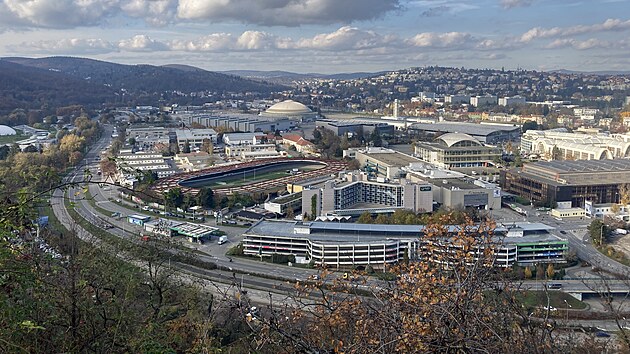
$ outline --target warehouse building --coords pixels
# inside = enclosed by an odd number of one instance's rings
[[[334,120],[332,119],[318,119],[316,122],[316,127],[321,127],[333,131],[336,135],[352,137],[357,135],[368,136],[372,134],[375,130],[382,136],[389,136],[394,135],[395,127],[386,123],[374,122],[357,119]]]
[[[501,171],[501,184],[504,190],[532,201],[550,205],[560,202],[570,201],[574,207],[584,207],[587,201],[597,204],[608,203],[620,203],[620,185],[630,183],[630,159],[614,159],[612,160],[587,160],[538,162],[527,164],[521,168],[506,170]]]
[[[244,114],[230,114],[199,112],[201,113],[180,113],[172,115],[173,119],[178,121],[189,127],[194,123],[207,127],[216,129],[220,127],[227,130],[246,132],[262,132],[287,131],[292,129],[298,125],[299,121],[286,118],[276,118],[256,116]]]

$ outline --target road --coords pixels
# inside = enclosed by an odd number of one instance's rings
[[[521,206],[521,208],[527,211],[527,218],[507,208],[492,212],[492,216],[499,222],[521,221],[540,222],[555,228],[551,233],[563,239],[568,241],[570,249],[575,252],[579,258],[605,271],[628,277],[630,274],[630,267],[624,265],[604,255],[594,248],[588,237],[588,227],[591,223],[592,219],[586,217],[582,218],[575,218],[564,220],[558,220],[546,213],[537,211],[536,208],[529,206]]]

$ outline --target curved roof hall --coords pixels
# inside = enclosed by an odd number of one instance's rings
[[[0,136],[11,135],[16,135],[17,133],[14,129],[8,126],[4,125],[0,125]]]
[[[482,144],[476,139],[470,135],[462,133],[446,133],[436,138],[435,140],[444,144],[448,147],[469,146],[481,146]]]

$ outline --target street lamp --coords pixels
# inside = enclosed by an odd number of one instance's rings
[[[563,300],[565,303],[567,307],[565,308],[566,312],[566,323],[568,323],[568,320],[569,308],[572,308],[572,306],[568,303],[566,299],[563,299]]]

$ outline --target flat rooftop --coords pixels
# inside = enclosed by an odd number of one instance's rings
[[[261,220],[244,232],[245,235],[251,235],[272,236],[314,240],[322,242],[343,243],[377,242],[388,240],[417,239],[424,233],[425,225],[364,224],[314,221],[315,222],[303,222]],[[507,233],[509,228],[517,227],[523,230],[525,235],[521,237],[503,237],[503,244],[513,244],[541,242],[561,242],[560,238],[548,232],[555,228],[541,223],[516,222],[504,225],[498,224],[494,230],[498,233]],[[458,231],[460,227],[456,225],[449,225],[448,230],[452,232]],[[296,229],[302,231],[302,233],[296,233]]]
[[[423,161],[412,156],[393,151],[391,152],[356,152],[361,153],[367,156],[372,160],[376,160],[386,165],[393,166],[400,166],[400,167],[409,165],[411,163],[417,163]]]
[[[414,123],[410,125],[410,129],[432,131],[459,133],[465,133],[470,135],[485,136],[499,132],[510,132],[516,130],[521,130],[520,126],[486,124],[481,124],[462,122],[439,122],[437,123]]]
[[[527,170],[527,166],[536,167],[534,168],[545,169],[557,173],[582,173],[605,172],[619,172],[630,171],[630,159],[614,159],[610,160],[577,160],[573,161],[563,160],[558,160],[545,162],[541,161],[525,165],[525,170]]]

